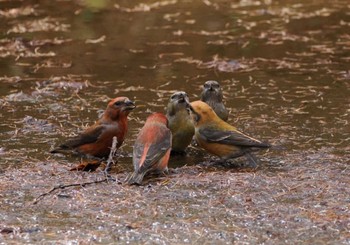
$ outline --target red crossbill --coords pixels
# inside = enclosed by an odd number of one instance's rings
[[[109,155],[114,136],[117,136],[117,149],[121,146],[127,133],[128,127],[127,117],[131,110],[135,109],[135,104],[126,97],[117,97],[109,102],[107,107],[102,116],[96,123],[77,136],[67,141],[51,151],[51,153],[66,153],[73,152],[98,157],[106,157]]]
[[[167,113],[166,115],[169,122],[169,128],[172,133],[172,152],[180,153],[184,153],[187,146],[191,143],[194,133],[194,126],[189,113],[188,108],[189,103],[189,99],[186,93],[182,91],[174,93],[170,98],[167,108]]]
[[[168,125],[168,121],[165,115],[161,113],[154,113],[148,117],[143,127],[139,133],[135,142],[133,150],[133,157],[134,173],[129,176],[126,181],[130,184],[136,184],[140,185],[145,175],[150,172],[166,172],[171,150],[172,135],[170,129],[166,126]]]
[[[237,130],[236,127],[230,125],[218,117],[209,105],[201,101],[196,101],[191,103],[190,108],[195,127],[195,138],[199,146],[200,146],[210,153],[220,157],[224,160],[245,155],[252,167],[256,167],[258,161],[251,152],[261,148],[269,148],[271,145],[253,138]]]
[[[227,121],[228,119],[229,112],[228,111],[223,103],[223,96],[222,91],[220,85],[217,81],[211,80],[205,82],[203,86],[203,90],[201,94],[201,101],[207,103],[222,120]]]

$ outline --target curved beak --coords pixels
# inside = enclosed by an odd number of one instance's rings
[[[189,101],[188,97],[184,95],[180,95],[178,101],[180,103],[185,103],[189,104]]]
[[[195,112],[193,108],[189,102],[190,101],[186,101],[186,108],[189,114],[190,113],[195,113]]]
[[[192,104],[187,104],[186,108],[188,112],[191,116],[194,121],[197,122],[199,121],[201,117],[194,109],[191,105]]]
[[[136,106],[134,102],[130,100],[129,100],[125,101],[124,111],[125,110],[134,110],[132,109],[136,108]]]

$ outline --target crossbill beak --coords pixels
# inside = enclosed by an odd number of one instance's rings
[[[186,108],[188,112],[196,122],[200,119],[200,115],[197,113],[191,105],[190,103],[187,103]]]
[[[187,102],[186,109],[187,109],[189,113],[194,113],[194,110],[192,106],[188,103]]]
[[[194,109],[191,105],[192,104],[187,104],[186,108],[188,112],[192,117],[195,122],[198,122],[200,120],[200,116]]]
[[[177,99],[178,103],[184,103],[186,101],[184,96],[180,96],[178,100]]]
[[[124,110],[130,111],[136,108],[135,103],[133,101],[129,100],[127,100],[126,102],[125,100],[125,105],[123,109]]]
[[[181,95],[178,100],[178,103],[184,103],[189,104],[190,103],[187,96]]]
[[[193,111],[193,109],[187,96],[181,96],[181,102],[179,99],[179,103],[185,103],[185,107],[190,114],[190,111]]]
[[[215,90],[211,84],[205,84],[204,86],[204,90],[207,91],[214,91]]]

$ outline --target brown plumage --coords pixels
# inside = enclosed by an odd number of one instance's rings
[[[134,103],[126,97],[117,97],[109,102],[107,107],[102,116],[95,124],[87,129],[77,136],[67,141],[51,151],[51,153],[79,153],[101,158],[109,155],[112,144],[113,138],[115,135],[117,138],[117,149],[121,146],[125,138],[128,128],[127,116],[135,107]]]

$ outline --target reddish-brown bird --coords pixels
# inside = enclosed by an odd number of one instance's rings
[[[51,153],[79,153],[101,158],[109,155],[114,136],[117,136],[117,149],[121,146],[125,138],[128,128],[127,115],[135,108],[135,104],[128,97],[117,97],[110,101],[101,118],[92,126],[87,129],[79,135],[67,141],[51,151]]]
[[[170,130],[168,127],[168,121],[165,115],[161,113],[154,113],[148,117],[145,124],[139,133],[134,145],[133,152],[133,157],[134,173],[129,176],[126,181],[130,184],[136,184],[140,185],[145,175],[150,172],[166,172],[171,150],[172,135]]]

